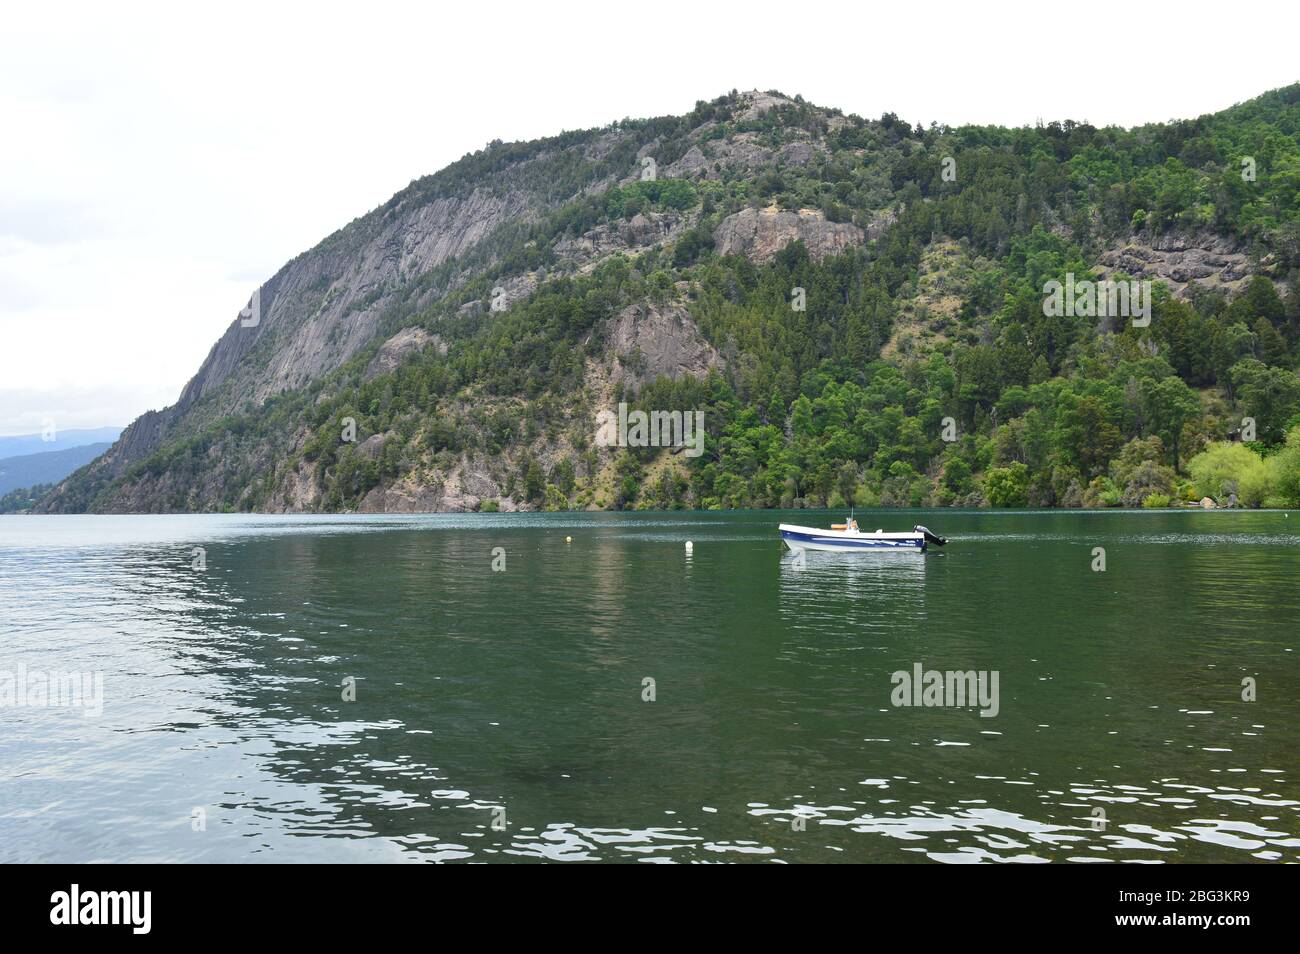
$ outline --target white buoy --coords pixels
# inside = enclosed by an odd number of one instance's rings
[[[693,542],[689,540],[685,544],[685,549],[688,553],[693,551]]]
[[[571,543],[572,541],[572,537],[570,536],[566,536],[565,540],[566,544]]]

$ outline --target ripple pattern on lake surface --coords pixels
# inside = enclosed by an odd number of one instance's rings
[[[890,529],[924,523],[954,542],[927,554],[789,554],[775,536],[776,522],[829,523],[833,515],[801,513],[372,516],[3,517],[0,524],[0,667],[12,695],[20,674],[103,673],[103,710],[19,703],[0,706],[0,860],[5,861],[989,861],[1294,861],[1300,858],[1300,684],[1294,650],[1300,628],[1300,516],[1277,513],[881,512],[858,519]],[[891,675],[919,664],[926,669],[999,672],[999,710],[893,706]],[[1107,572],[1091,571],[1095,547],[1106,549]],[[1242,701],[1245,680],[1255,680],[1257,701]],[[346,679],[355,680],[356,702],[342,700]]]

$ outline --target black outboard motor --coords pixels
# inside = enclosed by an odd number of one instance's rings
[[[922,533],[926,541],[940,547],[944,546],[948,542],[946,538],[938,536],[934,534],[924,526],[916,525],[914,531]]]

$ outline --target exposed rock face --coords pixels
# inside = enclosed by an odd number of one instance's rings
[[[630,384],[637,387],[660,376],[676,379],[685,376],[706,377],[711,369],[722,367],[723,362],[715,349],[705,340],[686,309],[679,305],[663,306],[648,303],[628,306],[611,323],[609,330],[610,349],[614,360],[611,382]]]
[[[652,211],[648,213],[638,213],[626,222],[600,225],[576,238],[565,238],[556,244],[555,251],[558,256],[579,264],[579,271],[587,271],[608,255],[623,251],[631,252],[676,240],[684,230],[692,224],[696,216],[677,213]]]
[[[1098,259],[1099,264],[1109,272],[1124,272],[1136,278],[1165,281],[1175,295],[1185,298],[1192,283],[1214,288],[1222,288],[1235,292],[1251,275],[1247,253],[1236,240],[1211,233],[1188,235],[1169,233],[1152,237],[1142,232],[1131,237],[1126,243],[1103,252]]]
[[[527,299],[546,278],[543,268],[535,272],[527,272],[503,280],[492,288],[489,297],[467,302],[458,308],[460,314],[476,314],[495,309],[499,311],[508,309],[513,303]]]
[[[724,140],[710,140],[694,145],[679,159],[662,170],[662,174],[670,177],[720,179],[725,171],[751,172],[773,165],[803,166],[812,163],[817,157],[826,153],[826,147],[820,142],[811,140],[791,142],[776,149],[764,144],[757,133],[740,133]]]
[[[699,145],[692,145],[684,155],[665,170],[666,175],[677,178],[709,178],[712,171],[710,159],[703,151]]]
[[[812,136],[772,148],[755,132],[732,132],[721,138],[717,137],[718,123],[711,121],[703,124],[692,133],[695,143],[678,159],[660,170],[660,174],[668,177],[718,179],[728,172],[748,173],[769,166],[806,166],[828,153],[824,143]],[[753,90],[741,94],[741,106],[736,118],[742,122],[756,120],[777,106],[794,105],[796,101],[783,96]],[[642,151],[650,156],[654,154],[654,143]],[[844,122],[838,116],[829,120],[832,126]]]
[[[386,487],[377,487],[365,496],[358,509],[361,513],[373,513],[472,512],[478,510],[482,499],[457,492],[446,492],[439,484],[423,485],[402,483]]]
[[[148,455],[161,441],[171,420],[167,410],[161,412],[149,411],[139,417],[124,430],[112,447],[89,465],[90,469],[104,473],[111,479],[121,475],[134,462]]]
[[[760,91],[756,89],[744,92],[741,96],[745,106],[740,118],[744,120],[750,120],[755,119],[777,106],[794,104],[794,100],[778,94]]]
[[[320,492],[314,480],[314,471],[300,465],[297,470],[290,474],[282,486],[280,495],[271,501],[270,510],[281,512],[304,512],[314,510],[320,501]]]
[[[245,328],[237,320],[217,344],[176,405],[182,409],[223,383],[241,357],[263,338],[275,336],[274,353],[232,404],[250,396],[255,404],[276,393],[301,386],[342,363],[371,339],[381,314],[401,291],[407,277],[421,274],[470,248],[503,222],[524,215],[529,207],[525,196],[518,193],[499,196],[477,188],[466,197],[441,197],[427,204],[406,201],[389,210],[379,210],[359,220],[357,234],[339,233],[287,266],[261,289],[262,318],[255,328]],[[256,368],[257,362],[246,362],[241,370]]]
[[[863,244],[866,237],[862,229],[847,223],[831,223],[819,212],[805,209],[796,212],[773,209],[746,209],[725,218],[714,232],[715,250],[721,255],[738,254],[760,263],[769,261],[792,240],[802,240],[814,260],[838,253],[851,246]]]
[[[781,147],[776,154],[776,159],[779,164],[800,167],[812,164],[818,156],[825,154],[825,149],[820,143],[798,142],[793,142]]]
[[[114,447],[90,466],[93,480],[113,480],[160,445],[179,422],[207,397],[202,418],[210,420],[307,383],[343,363],[372,338],[383,312],[408,292],[407,282],[474,246],[502,222],[530,215],[533,205],[524,193],[477,188],[463,196],[445,196],[425,202],[408,193],[359,219],[286,265],[258,290],[258,309],[246,308],[214,346],[175,404],[159,412],[149,412],[128,427]],[[44,510],[61,510],[72,501],[61,501],[61,488],[43,503]]]
[[[462,459],[457,465],[434,481],[429,483],[408,479],[386,487],[376,487],[360,502],[359,512],[372,513],[471,512],[479,510],[485,501],[495,500],[501,496],[502,490],[480,462]],[[507,511],[517,509],[515,501],[503,500],[500,508]]]
[[[408,328],[400,331],[385,342],[367,367],[365,374],[366,380],[391,372],[396,369],[407,356],[432,344],[445,354],[448,348],[437,335],[431,335],[420,328]]]
[[[378,459],[382,453],[384,445],[389,436],[387,433],[373,434],[357,445],[358,452],[367,459],[374,460]]]
[[[866,228],[867,239],[873,241],[880,237],[889,226],[896,222],[900,214],[900,210],[892,208],[883,210],[873,215]]]

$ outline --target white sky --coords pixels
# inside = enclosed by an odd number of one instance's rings
[[[36,432],[47,417],[60,429],[127,423],[144,410],[170,404],[255,287],[288,260],[408,184],[496,138],[518,141],[632,117],[681,113],[730,89],[775,89],[872,118],[891,110],[910,122],[1025,124],[1057,117],[1129,125],[1212,112],[1299,79],[1300,4],[1090,3],[1080,6],[920,2],[878,10],[865,3],[562,2],[439,4],[276,4],[264,2],[205,5],[7,3],[0,23],[0,434]]]

